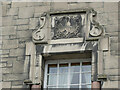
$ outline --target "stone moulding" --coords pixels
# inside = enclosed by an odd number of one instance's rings
[[[39,72],[41,72],[41,63],[39,62],[40,65],[37,67],[35,66],[36,58],[37,53],[35,48],[39,43],[39,45],[44,47],[41,48],[41,46],[39,49],[40,52],[39,61],[43,61],[42,57],[42,53],[44,56],[45,54],[47,55],[55,53],[63,53],[61,54],[68,52],[81,52],[89,50],[87,51],[92,51],[92,62],[96,63],[94,64],[96,65],[92,67],[95,69],[95,72],[93,72],[93,81],[97,80],[96,75],[102,75],[103,73],[103,57],[102,55],[103,51],[109,51],[109,36],[107,36],[105,35],[105,31],[104,27],[99,24],[95,19],[96,15],[97,17],[97,12],[95,11],[91,8],[88,8],[84,9],[68,11],[63,11],[51,12],[47,12],[48,17],[49,19],[49,23],[51,23],[51,17],[55,15],[55,16],[64,14],[68,14],[73,13],[71,14],[80,13],[85,14],[85,21],[86,25],[83,34],[84,32],[84,36],[80,38],[65,38],[53,40],[52,41],[51,37],[45,41],[46,43],[43,44],[43,42],[47,34],[44,33],[46,33],[50,34],[46,28],[47,31],[43,31],[46,29],[43,29],[46,23],[46,15],[45,13],[42,17],[41,15],[40,21],[44,22],[40,25],[38,30],[34,31],[32,36],[33,38],[33,40],[31,46],[32,46],[34,51],[33,51],[28,55],[31,55],[31,59],[30,74],[30,80],[35,83],[39,83],[40,79],[41,81],[41,76],[37,76],[38,78],[37,80],[35,79]],[[30,47],[30,43],[26,45],[28,46]],[[108,43],[105,45],[103,45],[103,43]],[[44,51],[40,51],[40,48],[43,50]],[[101,62],[101,64],[98,62],[98,64],[97,61],[99,61]],[[32,74],[32,72],[36,73],[37,74]],[[25,51],[29,51],[29,52],[31,51],[27,50]],[[49,27],[51,27],[50,25]],[[99,50],[99,54],[98,52]],[[50,31],[51,33],[51,30]]]
[[[81,37],[86,39],[84,40],[97,40],[101,37],[105,35],[105,31],[104,26],[101,26],[95,19],[96,15],[97,17],[97,12],[93,10],[95,9],[90,8],[82,8],[84,9],[75,10],[63,11],[49,12],[43,13],[39,19],[40,26],[39,27],[37,30],[33,31],[32,35],[32,39],[34,43],[48,43],[48,39],[49,41],[52,40],[52,36],[51,31],[52,33],[52,29],[51,25],[52,25],[51,19],[53,16],[57,16],[56,17],[60,15],[67,15],[71,14],[73,15],[77,13],[78,14],[84,14],[85,18],[85,25],[83,30],[82,31],[82,32],[75,31],[75,33],[82,35]],[[51,30],[47,30],[49,29],[45,27],[45,29],[43,29],[46,23],[47,23],[51,24],[47,27],[51,27]],[[58,37],[62,37],[59,34],[58,35]],[[48,19],[48,22],[46,22],[46,19]],[[57,33],[54,33],[55,36]],[[72,38],[77,38],[78,37],[74,37]],[[65,32],[61,32],[59,33],[63,33]],[[63,37],[63,39],[67,39],[65,38]],[[68,32],[70,31],[68,30],[67,30]],[[68,39],[69,37],[69,36],[67,37]],[[47,39],[44,38],[48,37],[47,38]],[[62,38],[57,38],[60,39]],[[78,38],[80,38],[79,36]],[[71,38],[73,37],[70,37]]]
[[[44,26],[46,22],[46,15],[48,14],[44,13],[43,13],[39,19],[39,25],[40,25],[38,29],[32,33],[33,42],[34,41],[40,41],[44,39],[45,37],[45,35],[42,31]],[[41,23],[42,23],[42,24],[41,25]]]

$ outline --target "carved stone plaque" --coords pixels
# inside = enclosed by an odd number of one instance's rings
[[[85,21],[85,14],[77,13],[73,14],[68,14],[54,15],[51,16],[51,39],[54,40],[59,39],[74,38],[79,38],[84,36]]]

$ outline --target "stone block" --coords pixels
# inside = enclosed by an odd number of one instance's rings
[[[110,42],[113,43],[118,43],[118,37],[110,37]]]
[[[9,54],[9,50],[2,50],[2,54]]]
[[[18,46],[18,40],[3,40],[3,43],[2,48],[5,49],[17,48]]]
[[[79,9],[87,7],[89,5],[86,3],[82,2],[80,3],[68,4],[68,8],[71,9]]]
[[[55,11],[68,10],[68,3],[66,2],[53,2],[51,6],[51,12],[52,10]]]
[[[105,32],[108,33],[113,33],[118,31],[118,25],[106,25],[105,28],[106,28]]]
[[[50,6],[38,6],[40,7],[35,7],[35,13],[42,13],[50,11]]]
[[[104,3],[102,2],[90,2],[92,3],[88,3],[88,7],[95,8],[103,8],[104,7]]]
[[[107,13],[108,15],[109,20],[118,20],[118,12],[113,12],[115,13]]]
[[[6,5],[2,5],[2,16],[6,16],[7,10],[7,6]]]
[[[18,15],[18,8],[10,8],[9,10],[8,8],[7,15]]]
[[[38,25],[38,18],[30,18],[29,29],[35,29]]]
[[[28,24],[29,23],[29,19],[17,19],[16,22],[15,26],[16,25],[21,25]]]
[[[12,68],[2,68],[2,72],[3,74],[12,73]]]
[[[24,69],[24,61],[22,60],[18,61],[14,61],[13,64],[13,73],[23,73]]]
[[[108,25],[118,25],[118,20],[108,20]]]
[[[17,49],[10,49],[10,51],[9,55],[12,56],[17,56]]]
[[[0,62],[0,68],[2,68],[6,67],[6,62]]]
[[[118,88],[118,81],[111,81],[109,80],[105,82],[104,83],[102,86],[102,88],[109,88],[107,89],[111,88],[110,89],[114,88]]]
[[[24,31],[17,31],[17,37],[20,38],[24,38],[25,37],[30,38],[32,35],[32,30],[26,30]]]
[[[15,26],[5,26],[7,27],[2,27],[2,35],[12,35],[16,34],[16,31],[17,27]]]
[[[23,81],[12,81],[12,86],[14,86],[23,85]]]
[[[6,57],[8,58],[2,58],[1,61],[6,62],[7,62],[7,64],[11,64],[14,59],[15,62],[16,58],[17,57],[8,57],[10,58]],[[9,62],[10,63],[8,63],[8,62]]]
[[[12,7],[26,7],[27,5],[27,3],[25,2],[12,2],[11,8]]]
[[[20,80],[24,80],[25,78],[23,74],[17,74],[13,73],[15,74],[3,74],[3,81],[11,81]]]
[[[104,5],[104,12],[118,12],[118,2],[105,2]]]
[[[34,17],[37,18],[39,18],[41,15],[41,13],[34,13]]]
[[[8,17],[3,17],[2,20],[2,26],[7,26],[14,25],[15,21],[14,21],[12,16],[6,16]]]
[[[106,75],[117,75],[115,76],[119,75],[119,74],[118,70],[120,69],[105,69],[104,72]]]
[[[112,81],[118,81],[119,80],[120,82],[120,76],[109,76],[109,80]]]
[[[11,82],[2,82],[2,87],[5,88],[11,88]]]
[[[17,30],[28,30],[29,28],[29,26],[27,25],[21,25],[17,27]]]
[[[104,57],[104,68],[107,69],[117,69],[118,67],[118,56],[114,56],[110,55],[112,56],[107,55],[105,56]]]
[[[119,50],[118,49],[118,43],[113,43],[111,42],[110,46],[110,50],[115,51]]]
[[[25,48],[18,48],[17,50],[17,54],[18,56],[22,56],[25,55]]]
[[[15,35],[9,35],[9,39],[16,39],[17,36]]]
[[[21,7],[23,8],[19,8],[19,18],[29,18],[33,17],[34,12],[34,8],[32,7]]]
[[[21,88],[19,89],[23,88],[23,85],[18,85],[16,86],[12,86],[12,88],[19,88],[17,89]]]

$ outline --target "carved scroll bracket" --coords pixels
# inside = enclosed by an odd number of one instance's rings
[[[89,32],[87,38],[88,39],[98,39],[102,36],[105,35],[105,31],[104,26],[99,24],[96,20],[97,12],[92,9],[88,14],[89,14],[89,18],[88,16],[89,20],[88,22],[89,22],[88,28],[89,26],[88,31]]]
[[[39,28],[35,31],[33,32],[32,36],[33,40],[37,41],[42,40],[45,38],[45,34],[43,32],[43,28],[46,22],[46,19],[47,13],[43,13],[39,19]]]

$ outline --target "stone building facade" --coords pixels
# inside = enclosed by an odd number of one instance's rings
[[[87,76],[83,75],[81,70],[79,75],[80,75],[78,83],[75,85],[80,88],[84,87],[85,88],[97,87],[98,88],[119,88],[119,66],[118,59],[119,55],[118,50],[118,2],[1,2],[2,12],[2,21],[1,30],[2,34],[1,35],[1,56],[0,67],[2,71],[2,78],[1,80],[2,88],[30,88],[30,87],[34,88],[38,87],[43,88],[51,87],[47,84],[54,82],[58,84],[52,87],[59,87],[59,83],[58,83],[60,79],[58,73],[60,73],[60,68],[68,67],[68,73],[69,71],[67,86],[65,87],[71,87],[69,84],[73,81],[69,81],[70,77],[70,71],[72,71],[70,68],[75,65],[74,71],[79,62],[80,70],[84,68],[84,64],[90,66],[84,70],[90,70],[90,78],[88,77],[86,83],[90,80],[89,85],[82,83],[83,76],[85,79]],[[53,82],[50,81],[50,73],[52,75],[50,70],[54,69],[57,68],[57,76],[51,77]],[[76,81],[74,74],[72,77]],[[63,64],[63,67],[59,66]],[[53,80],[56,79],[57,81]],[[64,72],[64,70],[61,71]]]

